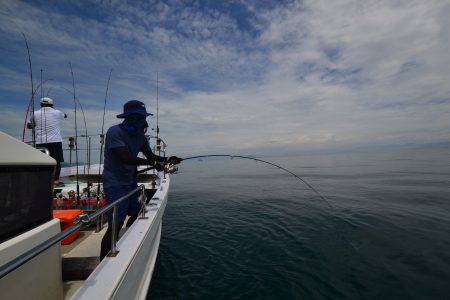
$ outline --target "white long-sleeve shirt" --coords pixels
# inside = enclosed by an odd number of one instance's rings
[[[60,127],[60,121],[66,117],[64,113],[51,107],[44,107],[34,112],[32,119],[36,125],[35,129],[36,139],[36,144],[51,143],[62,142]]]

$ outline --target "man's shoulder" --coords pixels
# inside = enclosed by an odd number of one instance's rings
[[[108,129],[106,134],[110,136],[113,135],[119,135],[123,132],[122,131],[120,127],[120,124],[119,124],[111,126],[109,129]]]
[[[60,115],[64,114],[63,112],[59,110],[52,107],[48,107],[50,108],[45,109],[49,112],[56,116],[56,115]]]

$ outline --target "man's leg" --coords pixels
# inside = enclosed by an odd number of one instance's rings
[[[60,172],[61,170],[61,164],[64,160],[63,153],[62,144],[63,143],[59,142],[57,143],[51,143],[37,144],[36,147],[39,148],[46,148],[49,152],[50,156],[55,159],[57,163],[56,166],[54,176],[55,185],[59,183]]]
[[[139,202],[139,200],[140,192],[136,193],[130,197],[130,201],[128,207],[127,213],[129,217],[127,221],[126,227],[130,227],[134,222],[137,218],[139,214],[141,206]],[[129,186],[129,191],[131,191],[137,188],[137,184],[134,184]]]
[[[109,253],[111,249],[112,227],[112,210],[108,215],[108,228],[101,242],[100,261]],[[118,186],[116,187],[104,187],[105,194],[107,205],[115,201],[128,193],[128,187]],[[120,230],[122,227],[127,213],[128,201],[124,200],[118,207],[116,238],[117,242]]]
[[[107,256],[111,249],[111,248],[112,228],[111,223],[108,218],[108,227],[106,232],[103,238],[101,243],[100,260],[104,260],[102,259]],[[122,221],[117,223],[116,240],[117,242],[119,234],[119,232],[123,225],[124,221],[123,219]]]
[[[55,168],[55,170],[54,181],[57,182],[59,182],[60,173],[61,169],[61,164],[58,160]]]
[[[61,168],[61,162],[64,162],[64,158],[63,154],[62,143],[60,142],[56,143],[54,143],[50,144],[52,149],[51,152],[54,152],[50,154],[57,162],[56,168],[55,171],[54,181],[59,184],[59,180]]]

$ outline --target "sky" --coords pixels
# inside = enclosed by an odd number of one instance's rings
[[[63,136],[74,136],[74,109],[69,61],[73,67],[77,97],[82,104],[86,115],[88,134],[99,133],[108,73],[113,70],[107,102],[106,128],[120,122],[116,117],[126,100],[137,99],[144,101],[150,111],[156,112],[156,73],[159,73],[160,131],[170,150],[178,154],[231,153],[294,153],[309,149],[331,149],[411,144],[446,143],[450,140],[450,1],[176,1],[22,1],[2,0],[0,4],[0,130],[20,138],[31,89],[27,53],[21,32],[25,33],[31,50],[34,85],[40,84],[41,70],[45,81],[43,94],[53,98],[56,108],[68,113],[68,119],[62,124]],[[78,112],[78,128],[83,131],[82,115]],[[151,118],[151,127],[155,128],[155,119]]]

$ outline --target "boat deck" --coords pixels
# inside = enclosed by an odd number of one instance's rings
[[[71,297],[79,287],[83,284],[86,279],[97,266],[100,262],[100,251],[102,238],[106,232],[108,226],[105,224],[100,232],[96,232],[95,227],[80,231],[80,236],[75,241],[68,245],[61,245],[62,263],[63,288],[64,298],[67,299]],[[119,234],[119,239],[126,231],[127,229],[124,225]],[[128,216],[124,223],[127,224]]]

